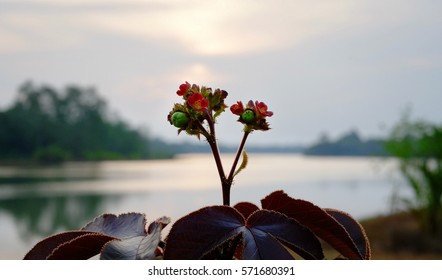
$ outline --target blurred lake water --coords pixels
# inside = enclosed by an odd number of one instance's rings
[[[221,190],[216,167],[211,154],[186,154],[170,160],[130,161],[88,162],[71,162],[56,166],[32,166],[26,167],[0,166],[0,259],[21,259],[24,255],[36,242],[49,235],[67,230],[79,229],[94,217],[103,213],[113,213],[140,212],[145,213],[148,221],[164,216],[169,216],[175,221],[184,215],[205,206],[222,203]],[[281,189],[294,198],[306,199],[321,207],[336,208],[349,213],[358,219],[390,213],[392,209],[392,198],[398,195],[409,196],[409,190],[403,186],[394,160],[388,159],[357,157],[309,157],[293,154],[249,154],[249,166],[237,176],[232,191],[232,205],[241,201],[251,201],[259,206],[261,199],[273,191]],[[230,167],[234,155],[223,155],[225,168]]]

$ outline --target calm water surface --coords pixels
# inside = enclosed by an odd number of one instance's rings
[[[165,215],[171,217],[173,222],[185,214],[205,206],[222,203],[221,192],[214,162],[210,154],[184,155],[172,160],[148,161],[126,161],[91,163],[68,163],[58,166],[20,168],[0,165],[0,259],[20,259],[39,240],[48,235],[67,230],[78,229],[94,217],[105,212],[110,213],[141,212],[146,214],[148,221]],[[232,204],[242,201],[250,201],[259,205],[259,200],[274,190],[283,189],[292,197],[308,200],[321,207],[335,208],[348,212],[358,219],[391,212],[392,206],[391,200],[394,194],[405,196],[410,195],[396,171],[395,161],[375,158],[307,157],[295,155],[251,154],[248,168],[238,175],[232,190]],[[227,155],[223,158],[225,166],[230,166],[233,159],[233,155]]]

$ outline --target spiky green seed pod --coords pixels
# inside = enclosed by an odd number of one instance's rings
[[[189,122],[189,118],[188,118],[187,114],[183,113],[184,112],[176,111],[172,116],[172,122],[175,127],[180,128],[185,128]]]

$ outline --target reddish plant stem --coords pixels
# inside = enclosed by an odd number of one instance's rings
[[[227,181],[222,164],[222,163],[218,146],[215,138],[212,135],[207,139],[212,151],[215,161],[220,179],[221,180],[223,195],[223,205],[228,205],[230,204],[230,200],[229,196],[231,196],[227,193],[226,193],[225,189],[230,189],[225,185],[227,185]]]
[[[237,151],[233,164],[228,177],[227,179],[230,183],[230,185],[232,184],[235,171],[241,155],[245,145],[247,138],[250,133],[250,132],[245,131],[244,134],[240,144]]]
[[[210,137],[210,135],[205,128],[201,123],[197,122],[196,124],[200,130],[204,137],[206,137],[206,139],[209,139]],[[199,140],[199,135],[198,138]]]
[[[224,205],[229,206],[230,204],[230,186],[228,186],[228,181],[226,178],[224,170],[221,159],[220,153],[216,139],[215,127],[214,124],[212,116],[208,113],[206,118],[208,122],[210,134],[206,137],[209,144],[211,148],[215,161],[220,179],[222,187],[223,206]]]
[[[210,146],[215,159],[216,164],[218,172],[219,173],[221,182],[224,182],[226,179],[220,155],[219,149],[217,144],[215,135],[214,126],[209,124],[214,123],[210,120],[212,118],[207,118],[209,125],[210,130],[210,134],[204,127],[201,123],[197,123],[198,126],[202,133],[206,138]]]
[[[206,119],[208,123],[209,127],[209,133],[201,126],[202,130],[206,133],[203,133],[207,140],[211,148],[216,164],[222,187],[223,205],[230,206],[230,192],[236,167],[245,145],[248,136],[251,132],[244,132],[242,140],[239,146],[228,177],[226,177],[222,163],[220,153],[216,139],[215,127],[212,116],[209,114],[207,114]]]

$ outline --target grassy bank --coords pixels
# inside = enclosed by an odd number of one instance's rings
[[[442,260],[442,236],[432,236],[421,231],[418,223],[410,213],[404,212],[399,213],[386,216],[382,216],[366,220],[361,222],[365,229],[370,241],[372,250],[372,258],[384,260]]]

